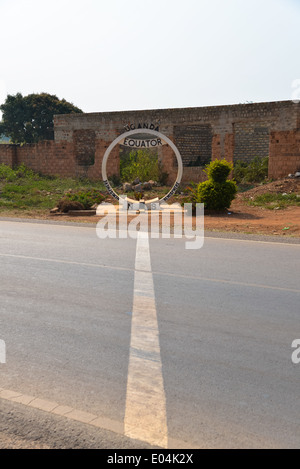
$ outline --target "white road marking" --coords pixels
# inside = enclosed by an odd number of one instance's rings
[[[159,337],[152,272],[151,267],[148,233],[139,232],[137,238],[134,286],[134,293],[132,317],[130,352],[128,374],[124,428],[125,435],[162,447],[168,448],[168,439],[165,396],[160,353]]]

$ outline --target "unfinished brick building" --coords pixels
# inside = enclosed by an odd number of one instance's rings
[[[276,179],[300,170],[300,104],[292,101],[275,102],[192,108],[98,113],[58,115],[54,118],[55,139],[34,144],[18,145],[0,144],[0,162],[13,166],[23,163],[33,169],[45,174],[75,177],[85,176],[91,179],[101,179],[101,164],[105,151],[112,141],[122,133],[135,128],[153,128],[170,138],[179,150],[183,160],[183,182],[203,180],[203,168],[211,159],[224,158],[233,163],[238,160],[250,161],[256,156],[262,157],[269,156],[269,177]],[[176,177],[176,170],[177,161],[170,146],[164,146],[159,150],[165,169],[170,174],[170,181]],[[110,155],[107,170],[109,176],[119,173],[119,158],[121,145],[117,145]]]

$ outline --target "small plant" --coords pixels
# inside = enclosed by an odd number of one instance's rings
[[[208,177],[207,181],[197,184],[192,185],[189,189],[189,200],[194,206],[198,203],[204,203],[204,207],[209,210],[213,210],[220,211],[230,207],[232,200],[234,199],[237,192],[237,187],[235,182],[227,179],[234,166],[225,160],[215,160],[206,166],[205,172]]]
[[[121,184],[121,179],[119,175],[115,174],[113,174],[109,179],[111,184],[115,187],[120,186]]]
[[[187,200],[184,201],[195,204],[196,204],[199,198],[198,195],[198,185],[200,185],[193,182],[190,182],[188,187],[184,190],[184,192],[187,196]]]
[[[15,180],[16,179],[16,175],[14,170],[8,166],[4,164],[1,164],[0,167],[0,180],[3,180],[7,182],[11,182]]]
[[[144,195],[143,192],[134,192],[134,196],[135,200],[139,201],[143,199],[144,199]]]
[[[268,166],[269,158],[267,157],[264,158],[256,157],[249,163],[241,161],[237,161],[234,165],[233,172],[233,176],[235,180],[238,184],[259,183],[265,181],[268,176]]]

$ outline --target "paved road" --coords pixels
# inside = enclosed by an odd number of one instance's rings
[[[184,239],[149,239],[149,247],[142,246],[140,263],[150,259],[151,269],[136,266],[137,241],[133,239],[98,239],[94,228],[88,227],[2,221],[0,227],[0,338],[6,343],[6,364],[0,364],[0,440],[9,425],[4,422],[19,422],[25,433],[26,412],[31,422],[53,419],[53,428],[57,428],[54,446],[59,445],[57,435],[63,435],[64,425],[80,426],[80,435],[104,447],[137,447],[160,446],[159,439],[151,438],[149,414],[154,414],[163,427],[162,444],[175,448],[254,448],[296,448],[300,446],[300,407],[299,388],[300,366],[291,363],[292,341],[300,337],[299,305],[300,295],[300,245],[207,237],[202,250],[186,251]],[[144,415],[141,408],[132,409],[135,397],[146,402],[149,412]],[[148,329],[139,323],[141,307],[147,312]],[[133,426],[137,428],[141,443],[129,439]],[[143,375],[134,362],[149,364]],[[46,444],[52,441],[47,430]],[[136,392],[129,384],[136,381]],[[72,445],[69,440],[60,445]]]

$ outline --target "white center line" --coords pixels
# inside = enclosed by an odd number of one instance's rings
[[[154,445],[167,448],[168,442],[165,393],[163,381],[158,329],[154,290],[149,247],[148,233],[138,232],[136,252],[134,287],[130,351],[127,387],[125,417],[124,424],[125,434],[131,438],[142,440]]]

